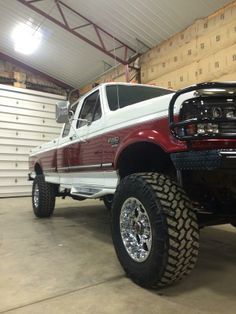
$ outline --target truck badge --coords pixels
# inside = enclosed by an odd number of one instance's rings
[[[117,146],[119,144],[120,140],[120,138],[118,137],[110,137],[112,138],[108,138],[108,143],[111,144],[112,148],[114,146]]]

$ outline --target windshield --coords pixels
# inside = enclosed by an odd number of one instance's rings
[[[142,101],[161,96],[169,94],[175,92],[170,90],[154,87],[131,85],[107,85],[106,90],[107,98],[110,110],[114,111],[118,109],[118,108],[122,108]]]

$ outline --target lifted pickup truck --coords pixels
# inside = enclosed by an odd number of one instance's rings
[[[236,83],[203,83],[176,92],[152,86],[120,83],[109,83],[100,85],[71,105],[65,102],[58,103],[56,109],[56,120],[64,124],[60,137],[33,150],[29,158],[30,176],[33,180],[32,201],[34,213],[38,217],[48,217],[53,214],[56,196],[70,196],[77,201],[92,198],[103,199],[107,207],[111,209],[112,236],[116,252],[120,262],[129,277],[142,286],[156,288],[169,285],[190,273],[196,264],[199,247],[199,229],[204,226],[225,223],[236,224]]]

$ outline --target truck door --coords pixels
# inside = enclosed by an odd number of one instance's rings
[[[100,100],[99,89],[84,99],[80,112],[78,116],[78,120],[76,124],[76,133],[77,144],[75,143],[74,145],[79,145],[79,151],[77,151],[77,154],[69,154],[69,162],[70,172],[92,172],[101,170],[102,156],[102,140],[101,135],[103,127],[102,111],[101,106]]]
[[[73,125],[74,123],[73,118],[72,120],[67,122],[64,126],[62,133],[58,141],[57,156],[57,170],[59,174],[60,178],[60,183],[66,183],[71,181],[69,180],[68,179],[69,167],[69,163],[71,151],[71,143],[74,135],[75,135],[74,127]],[[78,105],[78,103],[75,103],[72,107],[70,111],[75,112]]]
[[[68,171],[68,161],[67,148],[66,144],[69,142],[69,138],[70,128],[71,127],[69,122],[67,122],[64,126],[61,136],[58,141],[57,158],[57,170],[59,173]]]

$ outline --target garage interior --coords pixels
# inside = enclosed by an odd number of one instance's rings
[[[196,83],[236,80],[236,1],[218,0],[133,1],[91,1],[12,0],[1,2],[0,19],[0,201],[0,313],[186,313],[236,313],[235,295],[236,255],[235,227],[228,225],[204,228],[201,232],[200,254],[197,266],[190,276],[173,286],[156,291],[141,288],[127,278],[116,257],[110,233],[110,214],[99,200],[77,202],[68,198],[57,200],[54,217],[47,220],[35,218],[32,213],[31,196],[32,182],[28,181],[28,157],[31,149],[58,137],[62,128],[55,120],[55,105],[57,101],[68,99],[72,102],[98,84],[106,82],[126,82],[148,84],[177,90]],[[22,49],[27,48],[27,43],[20,39],[17,47],[14,38],[19,38],[25,24],[39,34],[40,42],[38,49],[31,53]],[[16,26],[20,26],[20,33],[14,32]]]

